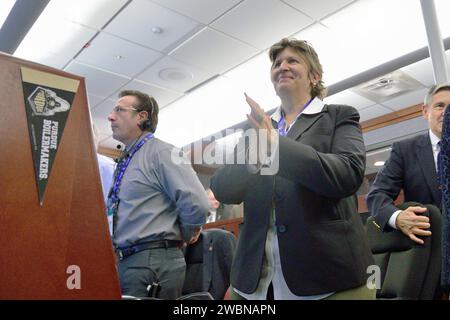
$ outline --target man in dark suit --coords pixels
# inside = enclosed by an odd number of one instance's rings
[[[439,145],[442,135],[442,125],[444,110],[450,102],[450,82],[438,85],[432,86],[426,95],[422,111],[429,124],[429,132],[401,141],[393,144],[390,157],[383,168],[377,175],[367,197],[367,206],[381,230],[386,231],[398,229],[412,240],[420,244],[424,243],[422,236],[428,236],[432,233],[427,230],[430,226],[430,220],[423,214],[428,210],[422,206],[410,206],[402,210],[395,206],[394,201],[403,188],[405,202],[413,201],[425,205],[432,205],[441,208],[441,193],[439,189],[437,177],[437,158],[440,149]]]
[[[197,238],[186,249],[186,258],[187,268],[185,281],[183,289],[183,294],[188,294],[198,292],[209,292],[215,300],[219,300],[223,299],[230,284],[230,274],[232,261],[236,246],[236,238],[231,232],[216,228],[203,230]]]
[[[306,42],[293,39],[283,39],[272,47],[269,54],[272,62],[271,77],[276,91],[282,102],[281,107],[269,118],[250,97],[246,97],[252,111],[248,118],[252,127],[266,133],[271,155],[259,155],[257,165],[245,164],[227,165],[216,173],[212,180],[211,188],[219,201],[226,203],[244,203],[244,218],[239,235],[239,241],[232,268],[231,282],[236,294],[247,299],[374,299],[375,293],[367,288],[367,268],[373,262],[360,217],[357,212],[355,194],[363,180],[365,164],[365,152],[357,110],[348,106],[326,105],[321,101],[325,90],[321,80],[322,69],[315,50]],[[264,166],[279,163],[278,169],[268,175],[263,172]],[[251,155],[251,145],[243,154]]]

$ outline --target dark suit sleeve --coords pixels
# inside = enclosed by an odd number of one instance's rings
[[[316,151],[313,147],[285,137],[280,137],[279,150],[279,175],[283,177],[294,181],[322,196],[334,198],[341,198],[349,196],[353,194],[357,191],[363,180],[365,165],[365,149],[362,135],[359,123],[359,115],[356,109],[346,106],[339,106],[334,110],[329,112],[336,112],[335,117],[336,121],[332,139],[330,152],[325,153]],[[314,130],[313,126],[310,130]]]
[[[218,201],[228,204],[239,204],[243,201],[249,186],[255,175],[250,173],[248,170],[247,165],[228,165],[217,171],[211,180],[211,189]]]
[[[404,180],[404,159],[401,144],[394,142],[390,156],[390,157],[383,168],[377,175],[375,180],[370,189],[366,200],[369,211],[376,221],[385,232],[391,229],[388,224],[388,222],[393,213],[399,209],[393,204],[403,186]]]
[[[212,178],[210,187],[218,201],[227,204],[239,204],[243,202],[249,187],[255,180],[259,174],[256,170],[252,173],[250,172],[247,164],[229,164],[224,167],[216,171],[216,172]],[[227,162],[228,163],[234,163],[234,159],[238,161],[244,160],[245,163],[247,151],[245,139],[241,139],[234,150],[233,161]]]

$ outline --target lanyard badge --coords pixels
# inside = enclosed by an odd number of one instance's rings
[[[118,208],[119,208],[120,200],[118,196],[122,179],[125,172],[134,154],[149,140],[153,138],[153,134],[149,133],[136,145],[131,148],[126,157],[122,159],[118,164],[116,169],[114,173],[114,181],[109,193],[107,203],[106,210],[110,231],[111,236],[113,236],[116,223]]]

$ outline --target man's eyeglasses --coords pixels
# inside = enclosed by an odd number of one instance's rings
[[[117,113],[117,114],[122,113],[126,111],[132,110],[135,111],[139,111],[139,110],[133,107],[127,107],[115,106],[112,110],[112,112]]]

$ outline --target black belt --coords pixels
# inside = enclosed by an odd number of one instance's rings
[[[165,248],[177,247],[181,247],[181,241],[175,240],[160,240],[158,241],[154,241],[141,243],[137,244],[127,247],[120,248],[120,247],[116,248],[116,253],[119,259],[122,260],[127,257],[131,255],[145,250]]]

